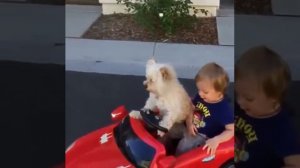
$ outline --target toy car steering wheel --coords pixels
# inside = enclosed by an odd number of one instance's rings
[[[168,129],[163,127],[159,125],[159,121],[162,119],[159,119],[155,113],[156,112],[154,112],[149,109],[142,109],[141,108],[140,113],[142,117],[144,122],[151,128],[156,128],[154,129],[159,130],[166,133],[168,132]]]

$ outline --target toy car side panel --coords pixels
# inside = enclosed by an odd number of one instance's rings
[[[216,152],[215,158],[210,161],[204,162],[203,159],[209,157],[209,155],[206,150],[202,150],[202,147],[199,147],[186,153],[179,156],[176,160],[175,164],[175,168],[197,168],[201,167],[208,168],[218,168],[220,167],[229,160],[234,158],[234,140],[233,138],[228,141],[220,144]]]
[[[121,152],[116,144],[113,134],[113,128],[117,125],[115,124],[109,126],[92,132],[76,140],[70,147],[66,152],[66,168],[96,168],[103,167],[105,162],[105,167],[109,167],[128,166],[133,167],[125,158]]]

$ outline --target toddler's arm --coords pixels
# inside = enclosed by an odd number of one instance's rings
[[[189,135],[196,136],[197,131],[198,133],[197,129],[193,123],[193,112],[189,114],[186,120],[186,124],[187,130],[189,134]]]
[[[225,130],[220,134],[214,137],[207,140],[205,145],[204,145],[203,149],[207,148],[207,153],[211,153],[209,154],[214,155],[219,144],[226,141],[230,140],[234,135],[234,123],[225,125]]]
[[[294,155],[288,156],[284,158],[284,162],[285,166],[282,168],[299,168],[300,166],[300,154],[296,155]]]

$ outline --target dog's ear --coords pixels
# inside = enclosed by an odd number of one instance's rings
[[[155,59],[153,58],[152,58],[147,61],[147,65],[151,65],[156,63]]]
[[[162,67],[161,69],[160,67],[160,72],[162,76],[163,79],[166,80],[171,80],[171,74],[170,70],[166,67]]]

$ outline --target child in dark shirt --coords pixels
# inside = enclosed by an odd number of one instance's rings
[[[187,126],[187,131],[184,136],[180,141],[177,148],[176,155],[179,155],[192,149],[198,146],[204,145],[203,149],[207,148],[207,152],[213,156],[219,144],[232,138],[234,133],[234,125],[233,112],[230,106],[229,100],[224,95],[228,86],[229,81],[228,77],[226,73],[222,67],[215,63],[209,63],[202,67],[197,74],[195,78],[196,85],[198,89],[198,92],[193,99],[193,103],[195,107],[195,112],[189,116],[186,122]]]
[[[235,68],[235,88],[237,104],[235,106],[235,160],[237,168],[268,168],[287,167],[300,168],[300,149],[298,140],[291,124],[287,110],[282,103],[284,95],[287,89],[290,78],[289,70],[285,62],[281,59],[279,55],[267,48],[263,47],[256,47],[247,51],[237,62]]]

